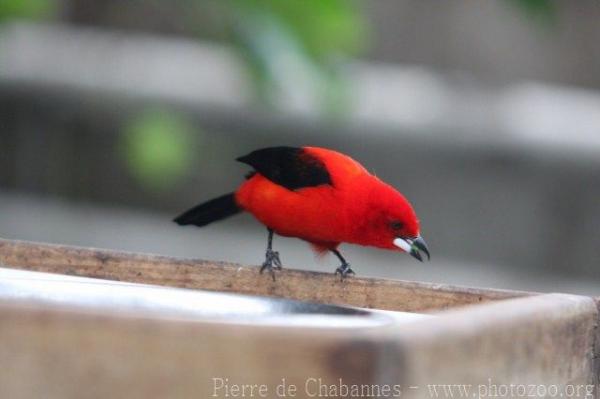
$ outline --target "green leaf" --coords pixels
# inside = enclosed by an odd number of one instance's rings
[[[3,20],[15,18],[19,18],[36,19],[45,18],[55,14],[57,10],[57,4],[56,0],[0,0],[0,20]]]
[[[327,113],[338,113],[346,108],[344,81],[340,68],[344,60],[361,52],[366,43],[366,23],[355,2],[348,0],[285,0],[230,0],[220,4],[230,6],[225,12],[231,12],[231,40],[252,77],[259,97],[268,104],[276,106],[282,98],[300,98],[313,97],[312,103],[319,105]]]
[[[509,0],[528,17],[536,21],[545,25],[551,25],[555,23],[557,18],[557,12],[555,3],[550,0]]]
[[[192,150],[192,129],[186,120],[180,115],[162,110],[150,110],[137,115],[125,126],[121,148],[130,173],[144,188],[154,191],[160,191],[170,188],[180,180],[190,168],[193,157]]]

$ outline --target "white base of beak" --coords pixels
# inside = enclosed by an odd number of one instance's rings
[[[410,253],[412,248],[412,244],[405,240],[401,238],[396,238],[393,242],[394,245],[398,247],[404,251],[408,253]]]

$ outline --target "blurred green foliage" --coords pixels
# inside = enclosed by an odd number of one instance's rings
[[[556,23],[557,16],[556,3],[551,0],[508,0],[512,3],[520,10],[522,11],[524,15],[541,24],[548,26]]]
[[[57,2],[54,0],[0,0],[0,21],[19,18],[30,19],[34,19],[47,18],[56,14],[57,6]]]
[[[360,54],[366,47],[368,35],[367,23],[356,1],[348,0],[285,0],[225,0],[220,3],[222,11],[228,14],[228,39],[234,46],[253,77],[257,93],[262,100],[275,106],[282,96],[293,97],[295,93],[284,93],[288,90],[298,90],[298,81],[300,81],[304,95],[326,112],[337,112],[343,110],[345,87],[342,71],[342,67],[345,61]],[[295,86],[289,83],[296,79]],[[282,72],[287,70],[288,74],[283,76]]]
[[[192,148],[199,135],[192,128],[189,122],[182,116],[176,113],[161,109],[152,109],[143,112],[131,119],[124,129],[121,144],[121,153],[131,174],[142,187],[150,191],[161,191],[169,189],[181,181],[185,174],[190,168],[193,157]]]
[[[276,107],[283,102],[329,115],[346,111],[351,100],[349,83],[344,74],[344,62],[359,55],[367,48],[370,41],[370,30],[359,0],[147,0],[138,2],[114,2],[115,9],[131,6],[160,8],[164,12],[172,9],[179,18],[175,23],[184,26],[184,31],[197,32],[214,39],[218,39],[231,45],[248,72],[255,89],[256,97],[266,104]],[[33,18],[45,17],[54,13],[60,0],[0,0],[0,20],[14,17]],[[544,23],[555,22],[557,4],[551,0],[507,0],[529,18]]]
[[[242,23],[246,16],[257,16],[269,20],[277,21],[280,28],[286,30],[299,44],[309,57],[316,61],[326,63],[334,56],[343,55],[355,55],[365,47],[365,20],[355,1],[349,0],[288,0],[284,1],[276,0],[229,0],[231,5],[235,8],[239,18],[235,22]]]

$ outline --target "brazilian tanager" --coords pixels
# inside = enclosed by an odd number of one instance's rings
[[[265,260],[260,271],[268,270],[274,279],[274,269],[282,269],[279,254],[272,249],[273,234],[299,238],[310,243],[317,252],[322,253],[329,251],[335,254],[342,264],[334,271],[343,279],[354,271],[338,250],[340,243],[348,243],[406,252],[422,262],[421,251],[430,256],[427,246],[420,234],[419,221],[412,206],[401,193],[369,172],[359,163],[347,155],[329,149],[314,147],[273,147],[256,150],[236,160],[249,165],[254,169],[236,191],[200,204],[177,217],[174,221],[180,225],[204,226],[212,222],[223,219],[243,211],[249,212],[268,229],[268,241]]]

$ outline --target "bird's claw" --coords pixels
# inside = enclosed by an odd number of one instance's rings
[[[340,275],[340,281],[342,281],[349,275],[355,275],[355,272],[351,269],[350,264],[345,263],[343,264],[337,268],[334,275]]]
[[[279,257],[279,252],[273,251],[268,249],[266,253],[266,258],[262,265],[260,271],[260,275],[266,270],[268,270],[272,277],[273,281],[275,281],[275,275],[274,270],[282,270],[282,265],[281,261]]]

